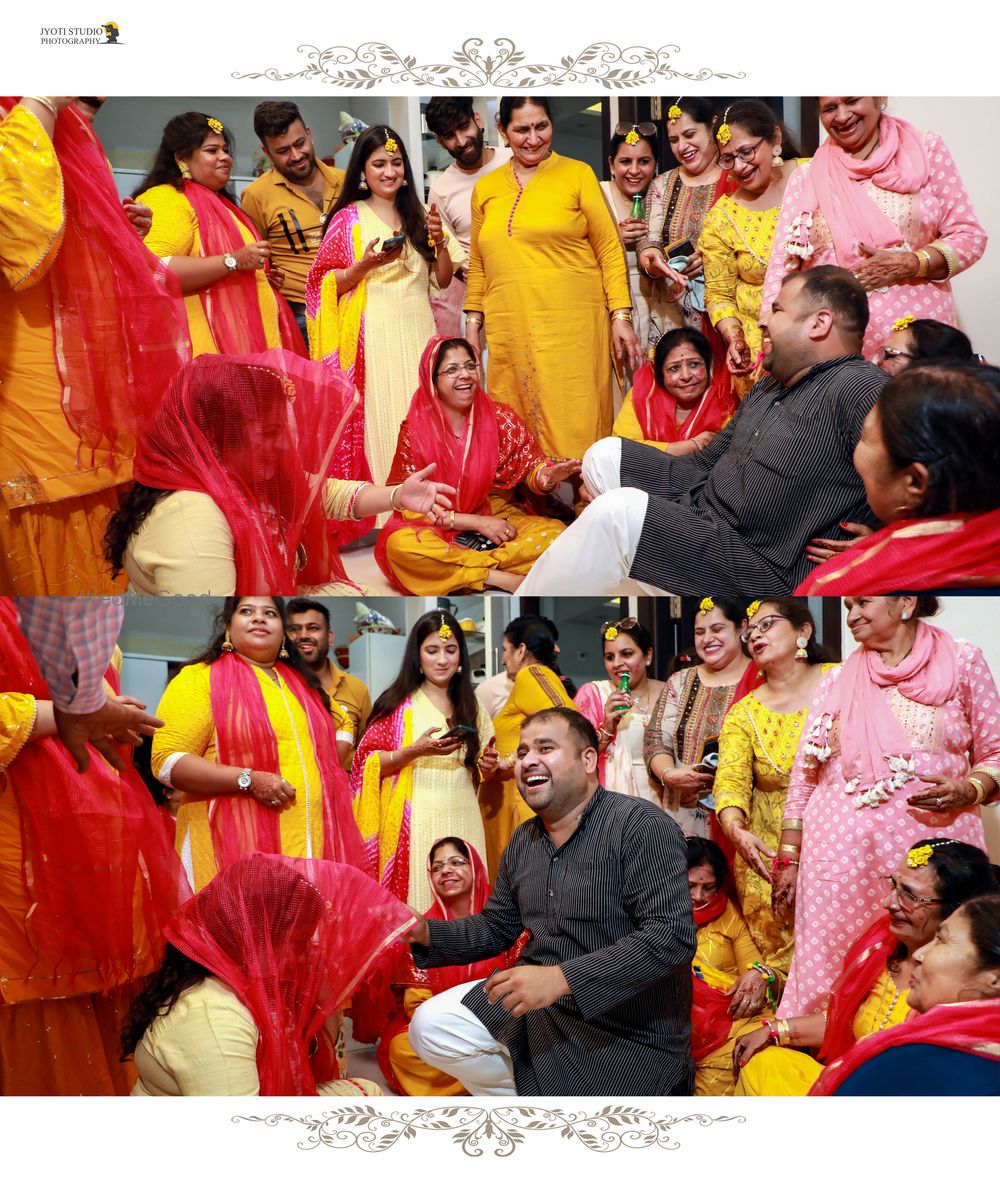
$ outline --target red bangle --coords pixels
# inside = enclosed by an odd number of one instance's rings
[[[799,865],[799,859],[794,859],[788,856],[781,857],[775,857],[772,861],[774,866],[776,867],[780,866]]]

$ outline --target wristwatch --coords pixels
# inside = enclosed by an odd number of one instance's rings
[[[237,778],[237,785],[239,790],[244,793],[250,790],[252,782],[252,769],[245,767]]]
[[[237,271],[238,267],[238,263],[236,257],[231,253],[228,252],[223,255],[223,262],[229,272]]]

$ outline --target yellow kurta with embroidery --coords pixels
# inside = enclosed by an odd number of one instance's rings
[[[769,710],[752,692],[733,707],[727,715],[720,734],[719,761],[713,793],[718,816],[728,807],[737,807],[745,815],[749,829],[773,851],[777,851],[786,796],[792,767],[808,709],[782,714]],[[734,866],[734,879],[744,916],[759,951],[784,982],[791,962],[792,927],[776,919],[771,910],[771,882],[763,879],[737,853]],[[823,664],[824,673],[832,665]]]
[[[496,733],[496,747],[501,759],[512,763],[520,740],[521,724],[526,717],[546,709],[562,706],[577,709],[560,679],[551,669],[539,663],[520,668],[509,697],[493,722]],[[533,817],[534,813],[521,797],[513,778],[491,780],[481,786],[479,798],[485,827],[490,881],[494,883],[502,854],[515,830],[525,821]]]
[[[744,918],[730,900],[721,916],[697,929],[697,945],[693,967],[705,969],[706,982],[726,990],[757,962],[763,961]],[[733,1051],[736,1039],[760,1027],[761,1014],[752,1017],[733,1020],[729,1038],[723,1045],[695,1061],[695,1095],[734,1095],[736,1083],[733,1071]],[[771,1010],[766,1008],[763,1015],[770,1015]]]
[[[704,261],[706,310],[712,323],[717,326],[722,319],[735,317],[740,320],[753,363],[758,358],[762,347],[761,332],[758,325],[763,289],[780,211],[780,204],[763,211],[750,210],[730,195],[720,197],[706,215],[697,245]],[[759,367],[748,375],[734,376],[732,380],[737,396],[742,398],[762,375]],[[810,161],[798,158],[797,163]]]
[[[198,258],[202,252],[197,216],[183,193],[169,184],[162,184],[149,189],[136,199],[152,209],[152,226],[145,240],[146,247],[162,259],[177,255]],[[233,349],[218,345],[208,320],[200,291],[184,296],[193,356],[208,353],[233,353]],[[276,296],[264,271],[255,271],[257,298],[268,347],[281,348]],[[228,214],[232,225],[232,251],[258,239],[242,222]]]
[[[277,742],[280,775],[296,789],[296,801],[280,814],[281,853],[291,857],[321,857],[323,852],[323,816],[319,772],[305,711],[293,693],[281,682],[275,682],[263,670],[253,667]],[[152,770],[160,777],[170,754],[189,753],[216,762],[216,731],[211,709],[209,665],[195,664],[183,668],[167,686],[156,713],[166,724],[153,735]],[[194,794],[180,793],[181,805],[177,814],[176,847],[196,892],[209,883],[218,871],[209,823],[209,801]],[[224,795],[215,803],[226,803]],[[237,767],[251,764],[233,763]]]
[[[131,452],[123,453],[115,466],[91,465],[90,453],[78,462],[79,439],[68,424],[61,407],[62,386],[56,368],[53,294],[48,275],[61,246],[64,212],[62,177],[53,145],[36,117],[17,105],[0,124],[0,379],[0,592],[34,594],[99,594],[122,590],[113,585],[100,546],[108,517],[116,505],[116,487],[131,476]]]
[[[735,1094],[754,1096],[806,1096],[823,1071],[823,1065],[807,1053],[786,1047],[770,1046],[753,1057],[741,1070]],[[910,1013],[907,999],[909,989],[897,990],[894,985],[889,970],[885,969],[856,1013],[853,1022],[853,1031],[856,1040],[902,1023]]]
[[[624,253],[615,224],[593,171],[587,164],[553,153],[539,165],[522,191],[511,163],[486,174],[475,186],[472,202],[472,236],[465,310],[485,313],[485,335],[489,347],[488,390],[492,398],[510,406],[533,433],[547,456],[580,458],[593,442],[611,433],[612,417],[610,310],[631,307]]]

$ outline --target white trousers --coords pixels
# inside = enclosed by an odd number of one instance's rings
[[[517,1096],[511,1059],[507,1047],[495,1040],[483,1024],[461,1001],[475,987],[483,987],[484,979],[471,984],[461,984],[429,998],[416,1009],[410,1022],[408,1034],[411,1047],[422,1060],[458,1080],[471,1095],[498,1096]]]
[[[629,571],[639,543],[648,504],[648,495],[639,489],[620,487],[621,438],[600,439],[588,449],[583,460],[582,477],[595,499],[538,559],[516,592],[518,596],[608,595],[665,596],[672,594],[638,580],[629,578]]]

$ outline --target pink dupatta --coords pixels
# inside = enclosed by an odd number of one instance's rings
[[[830,755],[825,742],[835,713],[840,715],[841,762],[846,792],[853,797],[855,807],[875,807],[921,784],[917,777],[911,742],[889,707],[883,690],[894,685],[909,700],[937,708],[954,696],[959,680],[956,643],[948,632],[918,620],[913,650],[898,664],[888,667],[877,652],[861,648],[848,657],[829,693],[831,710],[818,716],[806,736],[805,755],[822,760]]]
[[[819,147],[806,174],[802,194],[802,210],[786,248],[788,252],[806,257],[807,220],[821,210],[830,229],[839,265],[852,270],[862,259],[858,246],[863,242],[878,248],[901,246],[904,240],[903,235],[868,196],[862,184],[869,180],[881,189],[899,194],[915,194],[925,186],[931,172],[921,133],[910,122],[883,114],[879,123],[879,144],[866,160],[857,160],[829,139]]]

